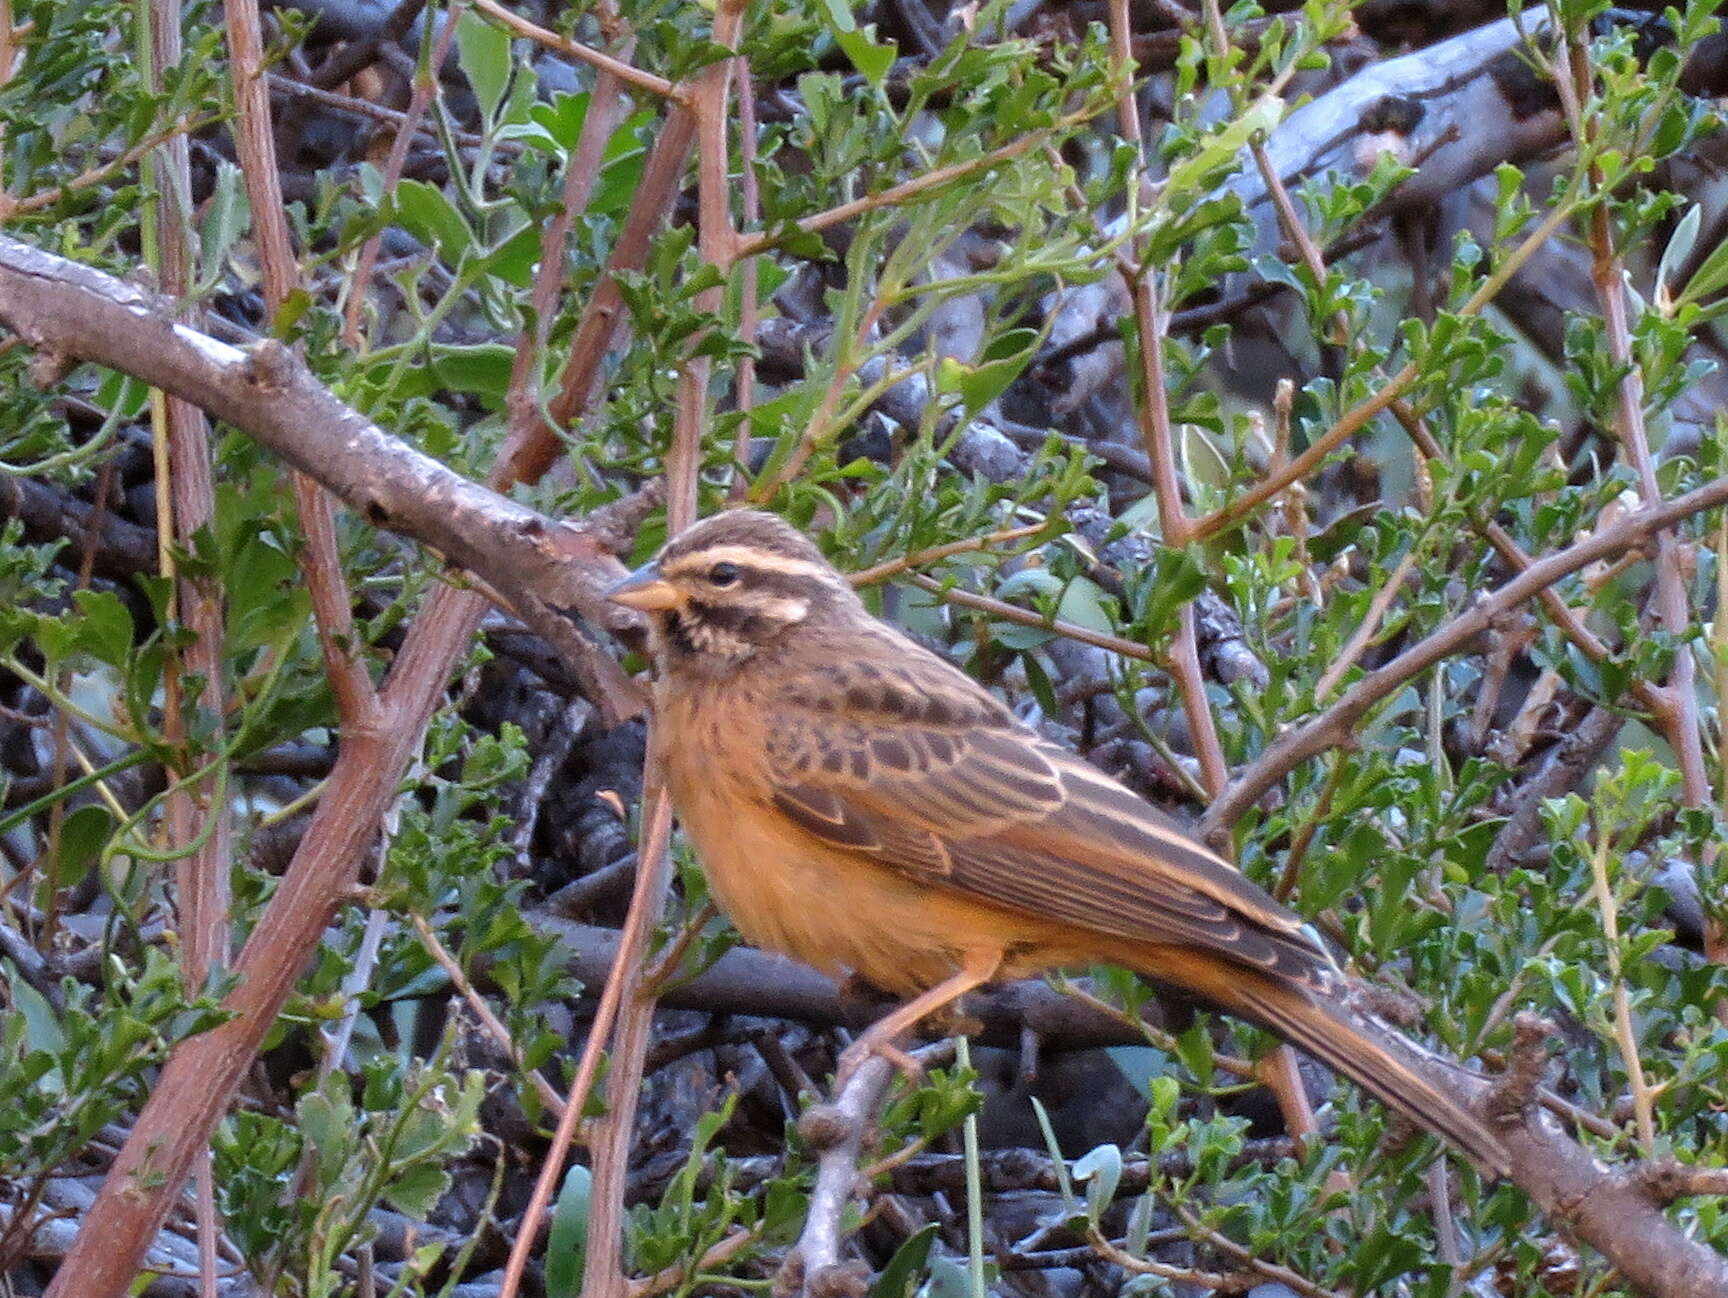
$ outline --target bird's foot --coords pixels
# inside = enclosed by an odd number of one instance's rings
[[[873,1056],[881,1058],[904,1076],[910,1085],[919,1086],[925,1078],[925,1068],[915,1057],[890,1040],[872,1039],[871,1034],[867,1032],[858,1038],[841,1053],[836,1065],[834,1091],[836,1095],[843,1090],[861,1066]]]

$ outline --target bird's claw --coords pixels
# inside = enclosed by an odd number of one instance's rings
[[[836,1065],[834,1091],[837,1096],[852,1079],[858,1069],[872,1056],[880,1057],[905,1077],[910,1086],[919,1086],[925,1078],[925,1068],[915,1057],[890,1041],[872,1040],[869,1033],[858,1038],[841,1053]]]

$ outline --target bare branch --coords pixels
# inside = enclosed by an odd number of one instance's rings
[[[1469,644],[1501,617],[1549,587],[1594,562],[1622,554],[1678,522],[1728,503],[1728,478],[1719,478],[1674,499],[1624,515],[1619,521],[1566,548],[1533,561],[1527,569],[1380,668],[1357,680],[1325,713],[1279,736],[1207,811],[1201,827],[1208,836],[1223,831],[1298,764],[1348,739],[1371,708],[1403,684]]]
[[[266,340],[243,351],[172,322],[162,301],[106,275],[0,235],[0,319],[37,347],[116,368],[182,396],[241,429],[326,487],[371,522],[412,536],[461,566],[470,568],[511,601],[517,613],[589,676],[596,700],[613,723],[641,707],[638,688],[608,659],[597,657],[567,615],[574,613],[607,630],[623,630],[634,621],[599,593],[624,570],[588,532],[551,521],[464,478],[386,434],[339,401],[278,343]]]

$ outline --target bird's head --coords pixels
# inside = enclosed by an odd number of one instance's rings
[[[850,587],[808,538],[780,519],[759,511],[728,511],[700,521],[670,540],[656,557],[606,592],[611,600],[647,614],[654,627],[656,649],[668,667],[737,665],[800,628],[821,624],[839,610],[849,610],[859,604]]]

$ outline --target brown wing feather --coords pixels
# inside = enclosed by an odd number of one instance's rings
[[[1294,916],[1122,785],[1019,725],[1000,703],[963,675],[908,642],[898,662],[847,661],[823,667],[819,681],[792,683],[783,692],[767,748],[777,807],[807,831],[832,845],[865,854],[934,886],[1120,939],[1199,947],[1237,963],[1318,984],[1329,976],[1329,961]]]

